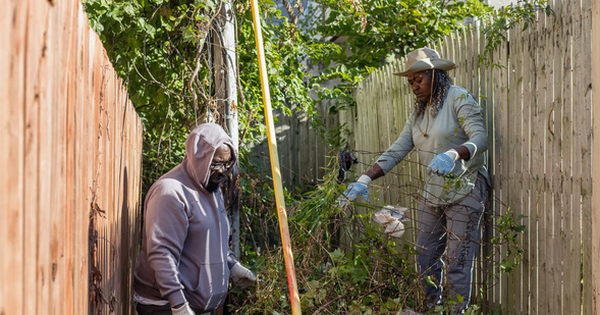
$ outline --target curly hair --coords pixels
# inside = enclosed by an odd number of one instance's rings
[[[432,82],[433,90],[431,96],[431,105],[430,114],[434,117],[436,117],[446,98],[449,89],[453,82],[452,78],[448,75],[446,71],[438,69],[426,71],[431,75],[433,75],[433,84]],[[415,118],[421,118],[425,112],[429,103],[429,100],[422,101],[417,99],[414,108]]]

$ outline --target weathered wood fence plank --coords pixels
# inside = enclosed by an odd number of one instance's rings
[[[600,256],[600,228],[600,186],[596,178],[596,184],[592,179],[592,175],[598,176],[600,169],[597,162],[593,164],[583,163],[582,168],[583,179],[582,186],[582,219],[582,239],[587,240],[583,242],[583,314],[598,314],[600,310],[600,268],[597,261]],[[586,147],[582,152],[582,161],[587,161],[593,156],[598,157],[600,153],[600,142],[598,137],[593,137],[594,132],[597,136],[600,132],[600,119],[597,110],[600,106],[599,98],[592,99],[592,95],[600,95],[600,76],[598,71],[585,71],[581,74],[585,77],[583,84],[586,88],[584,94],[585,104],[583,110],[585,117],[585,126],[591,122],[593,128],[584,129],[583,138]],[[600,2],[591,0],[582,0],[583,26],[582,30],[584,38],[582,48],[584,60],[583,64],[595,70],[594,64],[600,64],[600,42],[592,39],[600,37]]]
[[[110,64],[97,35],[90,29],[80,1],[37,2],[28,1],[9,1],[0,23],[0,37],[7,49],[1,50],[0,107],[4,113],[0,118],[3,133],[0,140],[1,157],[0,198],[3,202],[3,209],[0,213],[0,248],[5,254],[0,259],[0,314],[132,314],[131,291],[131,271],[137,258],[139,233],[140,227],[140,193],[142,127],[124,88]]]
[[[24,123],[23,118],[25,113],[24,92],[26,88],[25,84],[26,34],[27,7],[11,0],[5,9],[8,15],[0,24],[3,28],[0,37],[4,44],[14,48],[9,50],[2,50],[2,67],[0,103],[3,115],[1,124],[3,135],[0,144],[1,155],[0,160],[0,166],[3,171],[0,183],[0,199],[2,203],[2,208],[0,224],[0,249],[12,259],[1,259],[0,264],[0,297],[13,302],[9,305],[0,307],[0,311],[13,314],[22,314],[24,310],[23,304],[25,300],[23,296],[23,290],[25,285],[23,281],[24,269],[24,254],[31,252],[24,249],[24,206],[28,205],[23,199],[25,177],[23,172],[24,166]]]

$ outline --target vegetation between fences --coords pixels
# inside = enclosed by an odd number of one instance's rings
[[[291,2],[283,0],[281,9],[269,0],[259,2],[273,106],[289,115],[293,104],[319,124],[316,102],[330,101],[329,111],[334,112],[354,105],[352,94],[357,83],[375,70],[412,50],[440,39],[454,29],[464,27],[464,18],[474,18],[484,22],[489,42],[485,49],[488,54],[506,39],[506,32],[513,27],[528,27],[535,22],[536,11],[552,12],[544,0],[520,1],[494,13],[490,7],[477,0],[461,2],[439,1],[317,0],[318,9],[307,17],[301,1]],[[215,95],[212,56],[219,48],[214,46],[215,24],[221,1],[157,0],[112,1],[85,0],[84,4],[92,26],[99,34],[120,77],[124,79],[136,108],[144,124],[143,187],[144,193],[158,177],[181,161],[185,152],[184,140],[196,120],[214,114],[218,123],[224,121]],[[332,157],[326,177],[308,193],[287,193],[290,230],[303,309],[308,314],[390,314],[406,308],[422,311],[421,293],[413,258],[416,253],[412,242],[384,237],[371,219],[371,213],[378,209],[367,206],[340,208],[336,201],[343,189],[336,179],[338,161]],[[249,1],[233,1],[237,30],[238,102],[242,180],[242,257],[262,278],[255,293],[249,294],[235,289],[230,301],[232,311],[242,314],[290,314],[285,270],[269,176],[250,162],[251,147],[265,138],[265,129]],[[486,286],[495,285],[498,272],[508,272],[517,267],[522,252],[515,236],[526,228],[508,211],[500,217],[488,209],[487,228],[496,231],[482,260],[491,271],[469,312],[482,310]],[[343,146],[338,133],[322,129],[322,135],[337,138],[330,146],[332,154]],[[312,76],[307,74],[307,65],[321,65],[324,71]],[[322,83],[332,79],[340,79],[340,83],[328,89]],[[324,23],[318,18],[320,10],[329,11]],[[345,42],[333,43],[336,36],[348,36]],[[317,99],[308,96],[313,91]]]
[[[287,193],[286,197],[289,211],[289,224],[297,278],[303,312],[310,314],[395,314],[399,311],[409,309],[424,313],[423,295],[415,265],[416,249],[409,236],[402,239],[391,238],[382,233],[382,228],[372,221],[371,215],[382,207],[365,204],[356,204],[350,207],[341,207],[337,201],[345,187],[338,182],[339,161],[333,149],[327,173],[323,181],[301,196]],[[256,291],[251,293],[235,289],[229,302],[234,313],[245,314],[291,314],[286,273],[269,176],[257,177],[260,172],[251,165],[246,165],[251,172],[243,176],[243,186],[248,188],[243,194],[244,216],[242,230],[243,258],[261,278]],[[495,237],[485,246],[490,250],[482,254],[480,266],[488,270],[487,279],[480,279],[479,291],[469,309],[470,314],[494,313],[500,310],[485,309],[484,298],[486,289],[497,284],[500,273],[509,272],[518,266],[522,251],[517,240],[517,235],[525,230],[525,226],[518,223],[523,217],[516,218],[504,205],[503,216],[496,215],[493,209],[489,209],[484,225],[486,229],[494,230]],[[457,301],[448,300],[445,305],[437,307],[434,311],[450,310]],[[378,205],[377,197],[371,204]],[[412,226],[418,225],[414,217]],[[396,189],[399,194],[404,189]],[[332,143],[339,141],[339,136]]]

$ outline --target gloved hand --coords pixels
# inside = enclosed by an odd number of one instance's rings
[[[177,308],[172,308],[172,314],[175,315],[196,315],[189,305],[188,301],[181,306]]]
[[[453,170],[455,166],[455,162],[459,156],[457,151],[453,149],[450,150],[435,156],[428,166],[428,173],[434,172],[433,173],[440,176],[444,176],[448,174]]]
[[[251,271],[242,265],[238,262],[231,268],[230,272],[230,276],[233,281],[242,288],[246,289],[256,282],[257,278],[255,274]]]
[[[337,201],[343,206],[345,206],[349,203],[347,202],[356,199],[359,195],[363,195],[366,201],[369,202],[368,197],[368,189],[367,185],[371,182],[371,178],[366,175],[362,175],[357,181],[348,185],[347,190],[343,194]]]

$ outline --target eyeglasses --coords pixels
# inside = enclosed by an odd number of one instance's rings
[[[210,166],[210,170],[213,171],[221,170],[222,169],[227,170],[231,168],[234,165],[235,161],[236,160],[228,160],[230,161],[216,162],[213,161]]]

